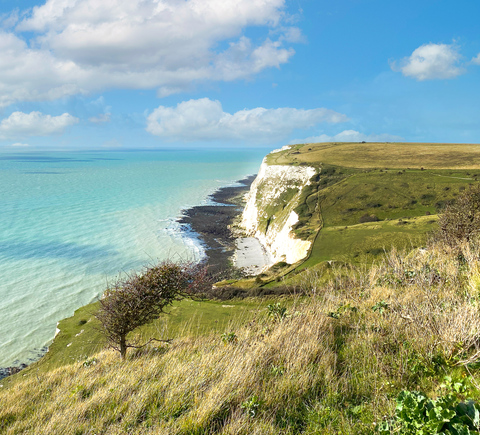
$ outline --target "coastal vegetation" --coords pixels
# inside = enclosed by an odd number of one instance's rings
[[[378,143],[372,142],[348,143],[312,143],[296,145],[276,153],[272,153],[267,156],[267,163],[280,165],[289,164],[300,165],[305,164],[315,166],[326,163],[338,166],[356,168],[382,168],[395,169],[399,168],[432,169],[463,169],[478,170],[480,166],[480,144],[422,143]]]
[[[95,315],[101,325],[101,329],[110,347],[118,351],[124,360],[128,348],[142,348],[148,343],[154,341],[163,341],[162,339],[150,338],[148,342],[141,345],[127,341],[127,336],[139,327],[147,324],[158,318],[173,303],[186,297],[201,293],[208,283],[206,267],[200,265],[185,263],[164,262],[154,266],[148,267],[141,273],[131,273],[123,278],[119,278],[107,288],[99,302],[99,308]]]
[[[313,267],[321,268],[324,261],[339,261],[351,264],[370,264],[380,259],[383,254],[393,248],[399,249],[421,247],[426,243],[428,233],[436,227],[438,215],[463,192],[476,183],[480,174],[480,163],[476,153],[480,150],[479,145],[442,144],[367,143],[324,143],[294,145],[268,155],[265,162],[269,165],[283,165],[295,167],[309,166],[315,168],[317,172],[297,196],[294,209],[299,221],[292,228],[295,237],[311,242],[311,246],[307,256],[301,262],[269,270],[263,278],[262,286],[278,286],[279,280],[285,285],[296,285],[299,280],[297,274]],[[278,221],[277,216],[283,216],[292,209],[292,205],[281,198],[264,205],[259,201],[259,229],[263,229],[265,223]],[[239,286],[256,285],[252,280],[243,280],[234,284]]]
[[[237,319],[222,331],[192,335],[186,332],[169,344],[151,345],[133,352],[124,361],[117,358],[114,351],[103,350],[78,361],[46,372],[32,371],[26,376],[18,375],[8,388],[1,391],[0,427],[4,433],[130,433],[215,434],[295,434],[446,433],[475,433],[479,428],[477,415],[480,392],[478,385],[480,350],[480,315],[478,307],[480,285],[479,246],[475,241],[457,246],[462,255],[443,243],[433,242],[427,248],[404,252],[391,251],[376,266],[336,266],[327,282],[310,278],[308,295],[287,300],[283,299],[259,309],[248,319]]]
[[[392,144],[390,156],[374,154],[391,144],[306,144],[267,156],[268,162],[294,165],[315,164],[320,170],[303,190],[295,192],[299,221],[294,230],[297,236],[313,241],[307,260],[292,265],[281,261],[259,277],[226,280],[207,295],[244,295],[267,295],[260,298],[170,301],[166,315],[133,329],[128,339],[142,344],[154,337],[173,338],[167,342],[152,341],[120,358],[100,333],[98,317],[99,302],[83,308],[59,324],[60,332],[44,358],[18,374],[0,381],[0,433],[105,434],[347,434],[472,434],[480,432],[480,189],[476,183],[477,167],[470,148],[457,144],[449,167],[449,148],[440,144]],[[267,204],[272,214],[283,205]]]

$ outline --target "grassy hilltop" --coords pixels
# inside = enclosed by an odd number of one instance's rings
[[[338,166],[369,169],[380,168],[397,169],[401,168],[458,169],[480,169],[480,144],[452,144],[430,143],[361,143],[326,143],[297,145],[287,150],[270,154],[267,159],[269,164],[299,164],[306,163],[313,166],[325,163]]]
[[[296,265],[293,274],[328,260],[335,260],[359,264],[372,263],[392,247],[401,248],[421,246],[425,243],[426,235],[434,228],[438,213],[460,193],[480,177],[480,145],[456,144],[390,143],[322,143],[296,145],[285,150],[269,154],[266,162],[271,165],[306,165],[319,168],[320,172],[303,191],[300,205],[295,209],[300,219],[295,228],[296,237],[312,241],[312,247],[307,260],[302,265]],[[264,275],[264,281],[269,282],[286,273],[285,282],[292,283],[292,267]],[[283,205],[279,203],[276,208],[267,209],[270,214],[282,213]]]
[[[299,145],[268,156],[268,163],[321,166],[321,173],[302,193],[302,201],[296,210],[301,218],[295,230],[298,236],[314,241],[308,260],[298,265],[278,265],[260,281],[247,280],[245,286],[261,285],[265,289],[288,285],[302,295],[199,302],[185,300],[172,306],[171,313],[134,332],[138,339],[173,338],[172,344],[152,345],[130,353],[123,362],[115,351],[105,349],[93,316],[96,304],[79,309],[73,317],[60,322],[61,331],[45,358],[16,375],[0,381],[0,433],[11,434],[247,434],[469,434],[480,433],[480,407],[480,242],[475,238],[452,247],[429,237],[445,204],[468,192],[480,173],[480,146],[439,144],[313,144]]]

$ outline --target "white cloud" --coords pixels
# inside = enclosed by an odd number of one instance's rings
[[[277,67],[289,60],[295,51],[284,45],[301,39],[301,32],[292,26],[286,26],[285,0],[111,0],[107,1],[89,0],[48,0],[44,5],[33,8],[31,14],[18,23],[14,32],[0,32],[0,105],[4,106],[17,101],[54,99],[65,96],[113,88],[146,89],[157,88],[160,96],[184,90],[194,83],[206,81],[228,81],[248,78],[266,68]],[[275,31],[276,39],[265,37],[255,42],[242,35],[245,29],[251,26]],[[34,32],[35,38],[27,43],[17,35],[21,32]],[[226,49],[222,48],[225,42],[229,42]]]
[[[402,137],[388,134],[379,134],[381,135],[373,134],[367,135],[354,130],[346,130],[335,135],[331,136],[324,134],[317,136],[313,136],[302,139],[297,139],[290,141],[290,144],[309,143],[334,142],[363,142],[361,141],[370,142],[396,142],[405,140]]]
[[[284,139],[294,130],[310,128],[322,122],[335,123],[343,122],[347,120],[346,116],[332,110],[321,108],[307,110],[290,108],[267,109],[263,108],[245,109],[232,114],[223,111],[221,103],[207,98],[180,102],[176,107],[169,107],[161,106],[154,110],[147,118],[147,131],[165,139],[175,141],[230,140],[246,140],[260,142],[273,142]]]
[[[78,118],[74,117],[67,113],[57,116],[45,115],[40,112],[35,111],[30,113],[14,112],[7,118],[3,119],[0,123],[0,138],[5,139],[14,137],[37,136],[45,136],[64,132],[65,128],[79,122]]]
[[[24,143],[20,143],[19,142],[11,144],[11,147],[28,147],[31,145]]]
[[[109,122],[111,117],[111,113],[104,113],[97,116],[89,118],[89,121],[96,124],[100,124]]]
[[[464,73],[464,69],[458,65],[461,57],[456,46],[452,45],[430,43],[421,46],[414,51],[410,57],[403,59],[398,67],[394,61],[391,65],[393,70],[400,70],[404,76],[412,77],[420,81],[435,79],[450,79],[455,77]]]
[[[476,57],[472,58],[471,63],[478,65],[480,65],[480,52]]]

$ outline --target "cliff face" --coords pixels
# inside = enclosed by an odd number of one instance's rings
[[[292,232],[292,226],[299,221],[294,209],[298,206],[298,202],[302,189],[309,184],[309,180],[318,172],[315,168],[304,166],[274,165],[268,165],[265,158],[247,196],[247,203],[242,216],[242,225],[248,235],[258,238],[276,262],[283,261],[292,264],[302,259],[307,255],[311,242],[296,238]]]

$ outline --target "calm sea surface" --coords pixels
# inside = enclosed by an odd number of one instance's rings
[[[0,153],[0,367],[28,361],[36,355],[35,351],[49,344],[54,335],[57,321],[73,314],[75,309],[96,299],[104,291],[107,281],[121,272],[139,268],[147,263],[168,258],[200,258],[202,250],[195,238],[181,234],[175,220],[184,208],[203,203],[209,194],[221,186],[230,184],[249,174],[256,173],[263,157],[270,150],[227,150],[92,152],[74,152]]]

